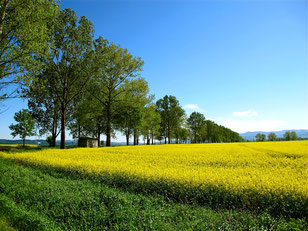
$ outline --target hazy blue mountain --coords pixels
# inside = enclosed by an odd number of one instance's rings
[[[273,131],[266,132],[262,131],[256,131],[252,132],[240,133],[240,137],[241,135],[244,139],[253,140],[254,140],[257,133],[265,134],[266,136],[270,133],[272,132],[276,134],[278,138],[283,138],[284,133],[287,131],[295,131],[298,137],[303,138],[308,138],[308,129],[291,129],[291,130]]]

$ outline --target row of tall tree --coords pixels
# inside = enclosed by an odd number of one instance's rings
[[[278,138],[276,134],[272,132],[268,134],[267,139],[269,141],[273,141],[284,140],[288,141],[293,140],[297,140],[298,138],[298,137],[295,131],[286,131],[283,136],[285,138]],[[265,134],[257,133],[256,136],[256,141],[259,142],[266,141],[266,136]]]
[[[174,96],[166,96],[154,102],[154,95],[149,94],[148,84],[140,75],[144,61],[139,57],[135,57],[126,49],[107,40],[102,37],[94,38],[94,25],[85,17],[78,17],[74,11],[70,9],[61,10],[57,2],[50,0],[1,0],[0,19],[0,89],[7,87],[11,92],[1,92],[1,100],[21,95],[28,100],[29,111],[22,110],[19,114],[19,120],[28,119],[30,112],[39,135],[50,134],[50,144],[55,147],[57,136],[61,137],[61,148],[65,148],[66,131],[69,130],[74,137],[88,136],[95,137],[99,140],[102,133],[106,136],[106,145],[110,147],[112,137],[116,137],[116,132],[121,132],[125,137],[128,145],[131,137],[137,146],[141,136],[148,145],[156,140],[167,142],[185,142],[189,139],[193,142],[216,142],[239,141],[239,135],[232,131],[204,118],[201,113],[193,113],[187,120],[184,111]],[[23,88],[12,89],[13,85]],[[11,129],[17,128],[12,125]],[[194,118],[196,116],[203,119]]]

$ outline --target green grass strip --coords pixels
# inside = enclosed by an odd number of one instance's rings
[[[163,196],[147,196],[142,194],[127,192],[117,188],[109,187],[99,182],[88,179],[79,179],[73,178],[64,173],[37,169],[29,166],[22,166],[11,161],[0,158],[0,209],[2,214],[16,227],[21,230],[148,230],[292,230],[307,230],[307,222],[302,219],[287,220],[283,218],[274,218],[267,213],[255,214],[244,211],[224,210],[216,211],[197,205],[189,205],[184,203],[167,202]]]

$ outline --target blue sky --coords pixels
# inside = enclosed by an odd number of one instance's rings
[[[307,1],[294,0],[290,1],[266,0],[245,1],[235,0],[163,1],[155,0],[134,1],[62,0],[62,8],[70,8],[76,11],[79,16],[87,16],[94,24],[96,37],[101,36],[128,49],[133,55],[141,57],[145,62],[142,75],[148,82],[151,92],[156,95],[156,99],[160,98],[167,94],[176,96],[189,115],[193,111],[201,111],[207,119],[212,119],[238,132],[262,130],[266,131],[288,129],[308,129],[308,22],[308,6]],[[26,103],[19,100],[9,100],[0,109],[5,111],[0,116],[0,138],[11,138],[8,125],[14,122],[12,117],[16,111],[26,107]]]

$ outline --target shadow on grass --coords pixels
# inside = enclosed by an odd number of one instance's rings
[[[42,146],[26,145],[25,146],[19,145],[0,145],[0,151],[8,153],[17,153],[26,152],[41,151],[42,149],[46,149],[50,147],[46,146]]]

